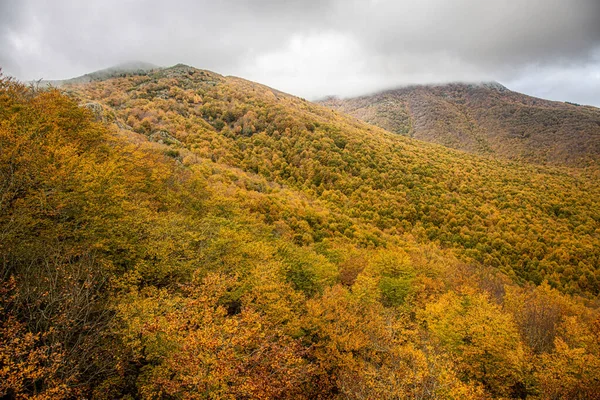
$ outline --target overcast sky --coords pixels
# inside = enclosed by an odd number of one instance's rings
[[[69,78],[122,62],[138,60],[165,66],[182,63],[228,75],[240,76],[313,100],[328,95],[351,96],[412,83],[496,80],[514,90],[541,97],[600,106],[600,0],[319,0],[220,0],[0,0],[0,66],[5,73],[23,80]]]

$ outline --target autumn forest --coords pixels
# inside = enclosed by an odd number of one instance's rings
[[[182,65],[118,75],[52,87],[24,84],[2,75],[0,82],[0,399],[598,399],[600,390],[600,170],[595,162],[560,164],[465,152],[392,132],[315,103],[246,80]],[[514,147],[497,145],[505,156]]]

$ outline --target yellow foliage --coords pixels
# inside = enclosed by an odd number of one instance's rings
[[[594,296],[598,293],[596,203],[598,188],[591,173],[497,163],[399,138],[304,101],[243,80],[178,66],[152,75],[119,78],[68,88],[77,99],[101,101],[106,125],[94,121],[93,113],[56,91],[36,91],[0,78],[0,279],[4,288],[14,284],[14,294],[3,299],[0,320],[0,396],[115,398],[316,398],[321,399],[542,397],[592,396],[598,372],[598,324]],[[587,301],[568,294],[583,293]]]

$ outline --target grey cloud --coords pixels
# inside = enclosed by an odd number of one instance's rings
[[[600,67],[596,54],[600,46],[600,2],[596,0],[517,0],[473,1],[315,0],[296,1],[274,0],[202,1],[184,0],[122,0],[86,1],[0,0],[0,66],[23,79],[69,77],[130,60],[141,60],[164,66],[181,62],[227,74],[233,74],[256,80],[305,97],[314,98],[328,94],[352,95],[402,84],[447,81],[492,79],[507,83],[514,82],[538,94],[550,85],[555,89],[549,96],[580,96],[600,105],[600,95],[589,92],[594,86],[579,82],[576,73],[583,66],[592,71]],[[586,79],[599,80],[593,72]],[[560,75],[548,71],[563,70]],[[558,85],[550,79],[562,80]]]
[[[22,0],[19,8],[28,16],[21,24],[20,33],[29,40],[42,40],[43,55],[47,57],[50,65],[58,59],[58,67],[50,71],[53,75],[61,72],[59,68],[82,69],[111,65],[122,60],[152,58],[153,63],[166,64],[182,62],[196,63],[202,68],[234,70],[235,65],[259,52],[282,46],[289,32],[299,31],[306,27],[306,21],[316,21],[328,7],[327,3],[314,0],[303,2],[280,2],[272,0],[212,1],[143,1],[139,0],[113,1],[89,1],[69,0],[57,2]],[[30,60],[13,49],[12,57],[20,62],[22,69],[30,74],[39,74],[43,65],[26,65]]]
[[[560,1],[556,0],[498,1],[475,1],[459,0],[451,2],[440,0],[423,2],[381,2],[364,11],[359,29],[347,28],[360,34],[361,39],[381,53],[425,53],[446,51],[466,61],[491,67],[536,62],[554,62],[558,59],[588,58],[591,50],[598,46],[600,41],[600,2],[593,0]]]
[[[7,68],[18,71],[18,65],[7,50],[14,45],[11,42],[11,37],[16,29],[17,31],[24,10],[21,8],[18,0],[5,0],[0,2],[0,68]]]

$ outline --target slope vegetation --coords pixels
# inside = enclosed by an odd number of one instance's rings
[[[600,108],[543,100],[511,91],[496,83],[472,84],[458,84],[435,86],[412,86],[356,98],[344,99],[329,98],[320,103],[396,133],[478,154],[498,156],[502,158],[546,164],[577,166],[597,166],[600,158]]]
[[[594,173],[497,162],[400,137],[255,83],[182,66],[149,73],[66,87],[69,97],[56,91],[34,91],[6,79],[0,80],[0,360],[0,396],[19,398],[197,398],[201,399],[278,398],[300,399],[431,398],[593,398],[599,390],[597,378],[600,368],[598,294],[598,189]]]
[[[308,102],[238,78],[223,76],[179,65],[152,75],[110,80],[71,88],[82,102],[98,101],[105,107],[106,119],[112,118],[153,140],[188,149],[199,156],[262,176],[269,181],[299,190],[317,198],[341,215],[357,220],[371,228],[370,232],[356,232],[345,224],[326,226],[315,221],[312,225],[314,234],[298,240],[298,244],[309,244],[327,237],[343,236],[352,238],[363,246],[381,246],[384,242],[379,236],[409,233],[442,246],[455,248],[465,261],[474,261],[501,269],[518,281],[548,282],[564,291],[597,294],[600,288],[598,223],[600,219],[599,194],[596,170],[573,170],[548,168],[489,160],[417,142],[364,124]]]

